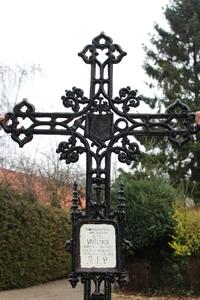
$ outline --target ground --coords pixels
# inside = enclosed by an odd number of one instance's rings
[[[83,291],[82,286],[80,283],[74,290],[70,285],[67,279],[55,281],[37,286],[26,288],[0,292],[0,300],[83,300]],[[119,293],[121,294],[113,294],[112,300],[183,300],[187,299],[194,300],[200,300],[200,297],[177,297],[173,296],[163,297],[160,296],[156,297],[147,297],[140,295],[126,295]]]
[[[36,286],[23,289],[18,289],[7,291],[0,292],[0,300],[78,300],[83,298],[82,295],[83,294],[82,289],[82,285],[80,284],[74,289],[71,287],[67,279],[63,279],[65,280],[59,280]]]

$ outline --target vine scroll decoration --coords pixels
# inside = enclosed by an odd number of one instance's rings
[[[111,299],[111,284],[116,278],[120,285],[124,285],[123,254],[130,244],[123,237],[125,202],[123,193],[123,186],[120,187],[118,203],[116,211],[112,213],[110,205],[110,177],[111,157],[112,153],[117,155],[119,161],[129,165],[138,158],[140,152],[137,137],[154,136],[160,138],[166,137],[171,142],[180,148],[189,141],[193,139],[193,135],[197,133],[198,127],[194,125],[195,114],[191,112],[188,106],[178,100],[167,109],[165,113],[137,113],[136,109],[140,104],[142,98],[138,95],[138,91],[129,87],[121,88],[118,96],[113,97],[113,66],[121,61],[126,54],[119,45],[113,43],[111,38],[102,33],[92,40],[92,44],[88,45],[78,54],[86,64],[91,65],[90,93],[88,98],[80,88],[74,87],[70,90],[66,90],[61,99],[66,111],[59,113],[37,112],[32,104],[25,99],[14,107],[13,112],[6,114],[6,122],[2,125],[5,132],[10,133],[12,138],[21,147],[32,140],[34,135],[58,135],[69,136],[58,145],[57,151],[60,155],[60,159],[68,164],[77,162],[82,154],[86,154],[86,207],[84,211],[79,209],[78,200],[77,183],[74,184],[74,188],[72,204],[72,240],[66,243],[66,247],[72,254],[72,272],[70,278],[71,283],[74,288],[81,277],[84,287],[84,299]],[[77,226],[81,220],[109,220],[116,223],[118,256],[116,268],[112,270],[78,271],[76,256],[77,252]],[[25,127],[21,125],[22,120],[27,121],[29,125]]]

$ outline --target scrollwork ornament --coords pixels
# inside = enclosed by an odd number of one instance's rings
[[[115,103],[118,104],[123,104],[122,108],[124,113],[128,113],[131,108],[135,108],[139,106],[141,98],[142,97],[138,96],[138,91],[136,90],[130,90],[132,89],[128,86],[129,87],[120,89],[119,93],[119,97],[115,97],[114,100]]]
[[[113,150],[114,153],[118,154],[118,159],[121,163],[125,163],[128,165],[130,165],[132,162],[137,160],[137,157],[140,153],[139,147],[137,143],[134,142],[130,142],[129,138],[126,136],[122,138],[122,147],[114,147]]]
[[[103,97],[99,97],[97,98],[99,99],[95,100],[94,101],[91,108],[91,112],[99,112],[100,114],[104,112],[105,113],[109,113],[110,111],[110,109],[108,101],[106,101]]]
[[[58,147],[56,151],[57,153],[61,153],[60,156],[60,160],[65,160],[66,164],[73,163],[77,162],[79,159],[79,155],[85,152],[85,148],[80,146],[77,146],[77,138],[73,136],[71,136],[68,140],[68,142],[61,142],[58,146]]]
[[[90,101],[89,100],[88,98],[84,96],[84,91],[79,88],[73,87],[72,90],[67,90],[65,91],[66,95],[61,97],[62,101],[63,101],[63,105],[67,108],[71,108],[73,110],[71,111],[78,112],[80,109],[80,104],[86,104]]]

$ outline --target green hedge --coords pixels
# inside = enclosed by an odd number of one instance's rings
[[[113,193],[112,198],[117,199],[117,192],[119,188],[119,182],[123,182],[125,186],[126,210],[127,221],[126,232],[126,237],[131,241],[134,250],[138,250],[140,251],[145,247],[149,247],[155,245],[158,241],[169,238],[173,229],[173,221],[172,217],[173,211],[173,205],[180,196],[176,190],[171,185],[167,183],[161,178],[155,176],[148,179],[138,178],[133,175],[135,174],[123,172],[118,178],[113,187]]]
[[[36,202],[30,201],[4,187],[0,187],[0,290],[4,289],[29,286],[35,284],[68,276],[70,265],[70,259],[69,255],[64,248],[65,241],[70,238],[70,224],[68,216],[66,212],[60,209],[44,206]]]

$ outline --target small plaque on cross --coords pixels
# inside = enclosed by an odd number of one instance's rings
[[[116,223],[109,220],[86,220],[88,221],[78,223],[80,224],[77,227],[77,264],[76,264],[78,272],[96,272],[100,273],[105,272],[116,272],[118,267],[118,259],[119,251],[118,253],[119,244],[119,235],[118,226]]]
[[[116,268],[116,234],[114,226],[110,224],[83,224],[80,229],[80,268]]]
[[[87,116],[86,123],[86,127],[85,136],[87,137],[101,141],[105,141],[111,138],[112,134],[113,118],[113,114],[109,113],[102,115],[104,114],[96,114],[88,113]]]

